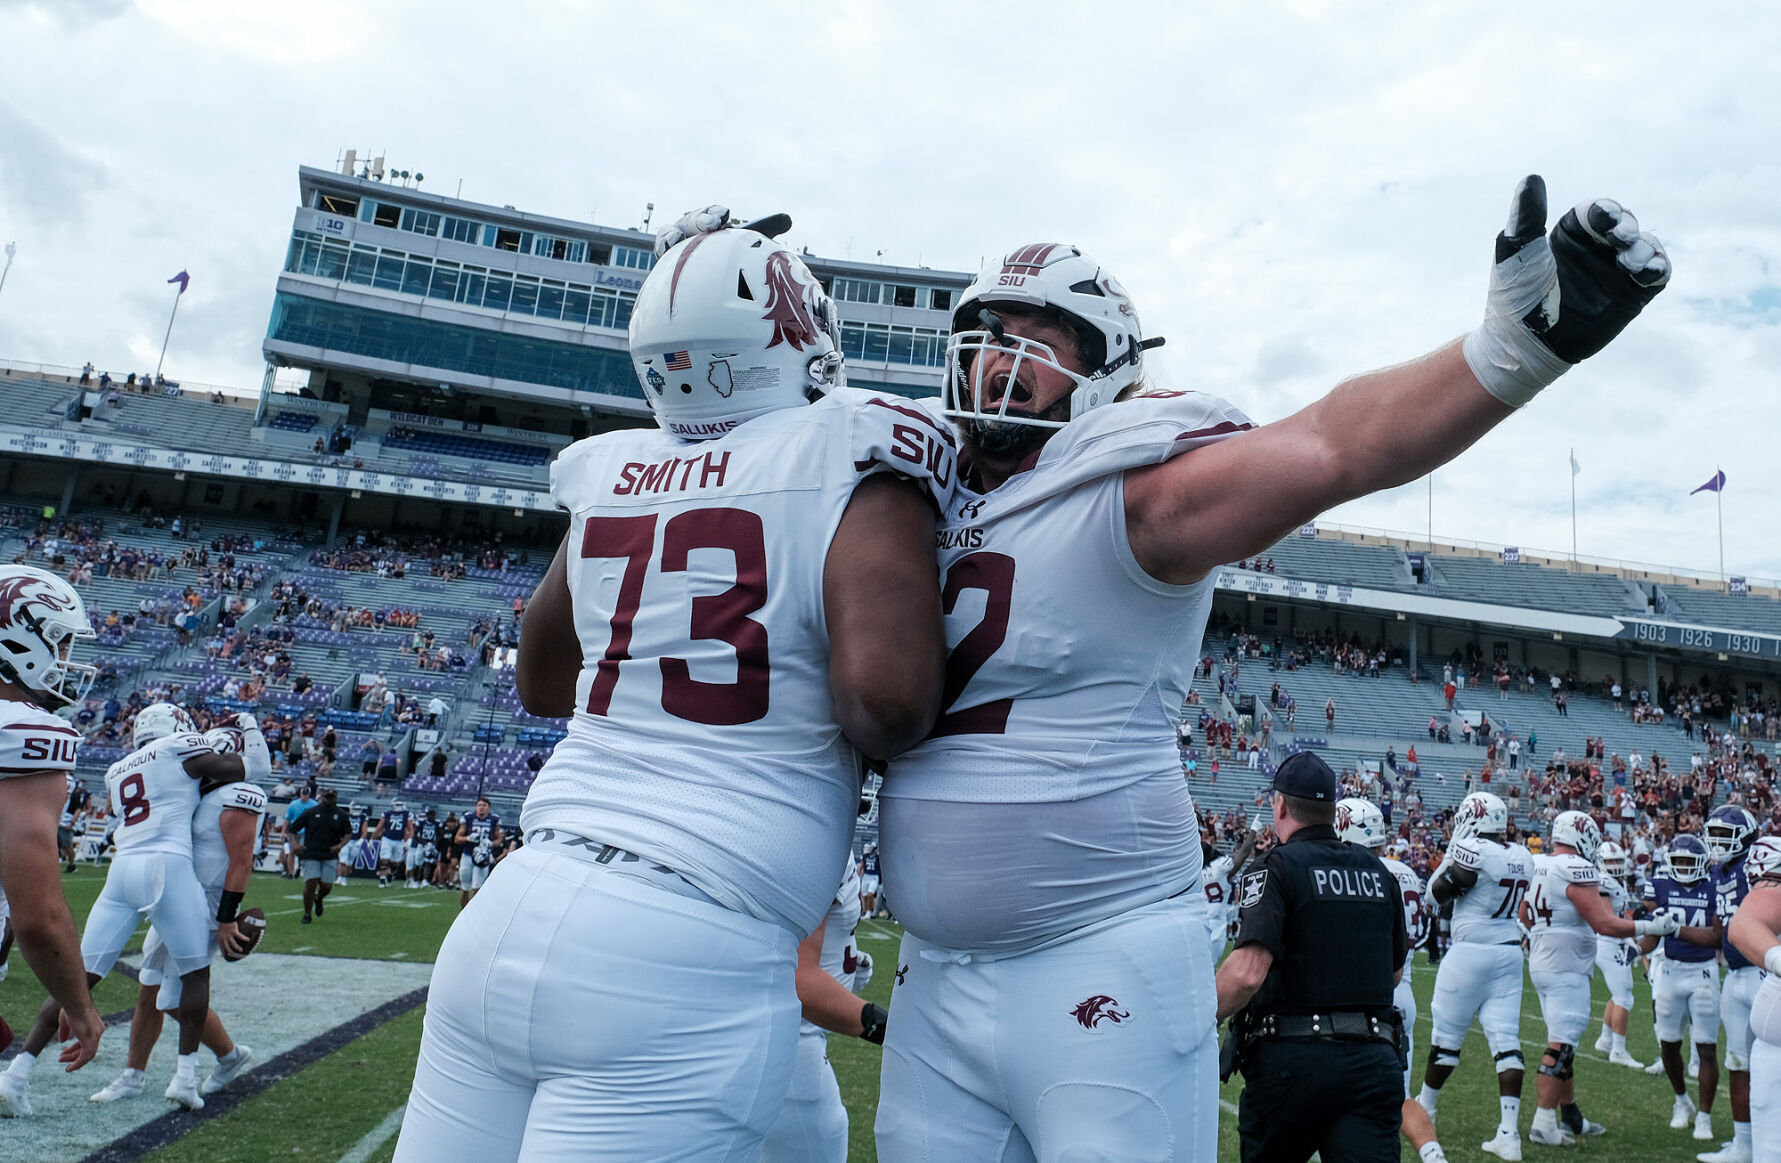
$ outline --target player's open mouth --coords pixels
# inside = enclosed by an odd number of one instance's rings
[[[996,377],[987,386],[988,390],[981,406],[984,411],[998,411],[1002,408],[1004,397],[1008,402],[1008,410],[1012,412],[1025,410],[1032,402],[1033,394],[1030,387],[1017,380],[1011,386],[1005,377]]]

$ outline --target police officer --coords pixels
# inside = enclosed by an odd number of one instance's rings
[[[1234,948],[1217,972],[1218,1017],[1239,1014],[1233,1031],[1245,1080],[1238,1119],[1243,1163],[1305,1160],[1318,1151],[1325,1162],[1396,1160],[1404,1086],[1393,992],[1409,950],[1397,880],[1371,851],[1341,842],[1334,829],[1338,779],[1329,766],[1313,754],[1300,752],[1279,765],[1271,788],[1275,831],[1281,841],[1239,883],[1239,926]]]

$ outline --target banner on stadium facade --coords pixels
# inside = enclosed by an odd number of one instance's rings
[[[1315,539],[1317,535],[1317,526],[1313,523],[1306,523],[1300,527],[1299,534],[1300,538]]]
[[[1748,596],[1749,591],[1747,577],[1730,577],[1728,581],[1730,594],[1734,596]]]
[[[1520,562],[1520,551],[1518,547],[1504,547],[1502,551],[1502,561],[1506,564],[1515,564]]]
[[[529,489],[420,478],[398,474],[264,459],[147,447],[109,439],[59,435],[48,436],[35,432],[0,431],[0,451],[16,454],[278,483],[300,487],[347,489],[404,497],[420,497],[439,501],[548,512],[557,508],[548,493]]]

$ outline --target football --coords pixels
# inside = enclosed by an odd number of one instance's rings
[[[237,955],[225,955],[225,960],[232,962],[241,960],[253,952],[257,947],[264,934],[267,922],[263,910],[257,907],[253,907],[240,912],[237,917],[237,924],[241,935],[245,943],[245,949]]]

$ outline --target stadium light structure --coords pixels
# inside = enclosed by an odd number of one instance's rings
[[[16,242],[8,242],[4,248],[5,260],[4,266],[0,268],[0,290],[3,290],[7,274],[16,254]]]

